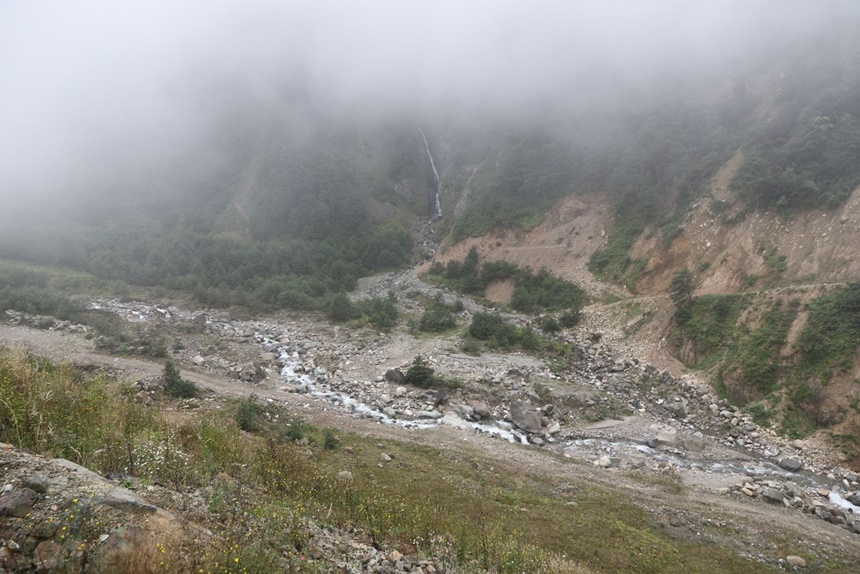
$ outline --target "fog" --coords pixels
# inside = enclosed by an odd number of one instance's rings
[[[226,100],[267,107],[285,99],[311,104],[322,113],[429,117],[434,113],[526,116],[536,109],[566,112],[597,106],[622,106],[679,77],[718,75],[767,51],[803,43],[821,28],[858,17],[857,2],[755,1],[624,0],[598,1],[429,0],[293,1],[255,0],[114,2],[86,0],[71,2],[32,0],[0,3],[0,195],[7,205],[65,191],[68,183],[126,167],[128,162],[158,162],[201,138]]]

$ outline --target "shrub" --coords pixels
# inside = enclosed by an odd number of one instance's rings
[[[557,333],[561,330],[561,325],[555,317],[549,316],[545,316],[541,318],[540,327],[544,332],[552,334]]]
[[[359,313],[356,307],[345,293],[339,293],[332,296],[327,303],[327,316],[331,321],[339,323],[345,322],[356,318]]]
[[[256,394],[253,394],[248,397],[243,399],[239,402],[235,416],[235,419],[240,429],[247,432],[255,433],[261,431],[261,426],[258,419],[262,416],[263,410],[260,405]]]
[[[469,336],[482,341],[489,341],[501,347],[510,347],[515,345],[518,340],[518,331],[517,327],[506,322],[500,316],[489,313],[476,313],[473,318],[468,331]]]
[[[323,448],[326,450],[334,450],[338,447],[340,442],[333,429],[327,427],[324,432],[323,443]]]
[[[427,361],[419,355],[415,357],[404,378],[404,383],[422,388],[430,388],[435,386],[439,383],[439,379],[434,376],[434,370],[428,366]]]
[[[563,328],[568,329],[574,327],[578,324],[581,319],[581,313],[579,309],[573,309],[565,312],[560,316],[559,321],[560,324]]]
[[[179,370],[175,365],[172,359],[168,358],[165,364],[162,377],[165,391],[169,396],[176,398],[193,398],[199,395],[199,390],[195,383],[182,378]]]

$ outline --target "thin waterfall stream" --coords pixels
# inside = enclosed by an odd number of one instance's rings
[[[433,172],[435,184],[435,198],[434,213],[432,219],[436,220],[442,217],[442,213],[440,197],[441,191],[441,183],[439,175],[435,165],[434,159],[431,153],[427,139],[422,129],[418,127],[418,130],[422,138],[425,148],[426,153],[430,163]]]

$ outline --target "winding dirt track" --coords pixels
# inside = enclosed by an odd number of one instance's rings
[[[736,534],[717,543],[734,546],[737,552],[746,554],[756,550],[767,555],[769,549],[760,542],[772,538],[763,534],[772,532],[777,538],[798,541],[797,552],[818,547],[860,564],[860,537],[843,529],[778,506],[721,496],[698,487],[693,479],[679,494],[672,494],[657,485],[644,483],[617,469],[599,469],[586,460],[569,460],[546,450],[523,446],[443,425],[427,430],[417,431],[352,417],[321,400],[304,395],[289,394],[267,385],[247,386],[230,379],[184,368],[182,375],[217,396],[242,397],[253,393],[282,403],[316,425],[333,427],[367,436],[410,442],[439,448],[462,457],[479,456],[501,463],[515,471],[542,476],[556,482],[595,487],[621,494],[656,515],[677,512],[728,522],[735,528]],[[0,344],[8,349],[29,352],[72,364],[101,366],[129,381],[160,376],[163,366],[159,363],[138,358],[114,357],[97,352],[90,341],[79,335],[0,325]],[[676,529],[685,531],[682,536],[697,537],[686,529]]]

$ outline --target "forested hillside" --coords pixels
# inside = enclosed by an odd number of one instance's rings
[[[628,255],[633,244],[647,228],[669,242],[683,230],[690,207],[705,194],[716,171],[740,149],[745,158],[731,184],[746,207],[790,215],[804,209],[837,207],[860,182],[860,50],[853,21],[832,22],[799,39],[768,39],[753,51],[712,70],[677,70],[657,81],[599,87],[612,96],[565,104],[563,95],[553,94],[554,105],[508,114],[463,115],[428,108],[388,116],[378,111],[334,112],[314,102],[312,88],[295,82],[263,98],[239,85],[220,93],[204,112],[205,128],[192,144],[173,147],[170,154],[144,154],[138,149],[105,150],[105,166],[66,182],[63,197],[38,205],[3,227],[2,256],[64,265],[127,283],[193,290],[201,303],[217,306],[252,303],[266,307],[315,308],[329,294],[351,289],[360,276],[405,265],[411,261],[413,220],[430,219],[434,188],[433,174],[418,129],[424,128],[441,175],[443,218],[437,224],[437,240],[455,241],[503,227],[529,229],[538,225],[553,202],[567,195],[598,195],[616,207],[607,243],[591,256],[590,269],[599,277],[633,286],[644,269]]]

